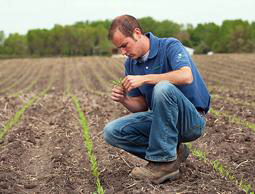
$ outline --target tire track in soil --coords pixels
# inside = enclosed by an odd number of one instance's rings
[[[128,175],[134,166],[144,165],[146,162],[125,152],[106,144],[103,139],[102,130],[106,123],[115,118],[119,117],[128,113],[123,107],[111,102],[110,98],[106,96],[103,99],[97,96],[90,95],[85,98],[81,96],[79,98],[86,114],[94,145],[95,154],[99,165],[99,169],[101,173],[101,181],[102,185],[106,191],[106,193],[172,193],[180,192],[185,193],[217,193],[221,192],[238,193],[238,188],[233,183],[222,178],[216,175],[211,166],[208,165],[190,155],[189,161],[181,165],[181,178],[175,181],[159,185],[153,185],[147,182],[136,181],[129,177]]]
[[[0,178],[0,193],[88,193],[95,191],[94,182],[89,170],[89,163],[85,155],[84,145],[82,143],[80,126],[77,126],[78,120],[75,114],[71,100],[62,96],[48,95],[43,97],[40,102],[30,108],[24,116],[20,124],[7,135],[5,141],[0,148],[0,167],[1,171]]]

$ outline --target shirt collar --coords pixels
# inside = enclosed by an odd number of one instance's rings
[[[157,37],[153,35],[154,34],[150,32],[145,34],[150,40],[150,50],[149,57],[147,58],[151,59],[155,57],[157,55],[159,47],[159,42]]]
[[[148,59],[152,59],[153,58],[157,55],[159,47],[159,42],[157,37],[153,35],[152,31],[144,34],[149,38],[150,42],[150,46]],[[141,63],[141,60],[138,60],[132,59],[133,63],[132,61],[133,64]]]

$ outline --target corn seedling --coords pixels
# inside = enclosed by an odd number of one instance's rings
[[[222,111],[218,111],[212,108],[210,109],[210,113],[211,113],[216,116],[219,117],[221,115],[222,115],[227,118],[228,118],[231,123],[238,124],[250,129],[254,132],[255,132],[255,124],[252,123],[244,120],[238,117],[234,116],[229,113],[228,114],[225,110],[224,112]]]
[[[38,95],[33,96],[19,111],[17,111],[15,115],[9,119],[5,125],[0,131],[0,140],[2,139],[9,129],[11,129],[20,119],[25,111],[34,103],[41,97],[45,95],[50,88],[53,82],[54,76],[52,76],[48,83],[47,87]]]
[[[237,179],[230,170],[223,166],[223,164],[218,160],[209,160],[206,156],[206,152],[192,147],[191,143],[186,143],[186,144],[190,150],[193,156],[197,157],[198,159],[203,161],[207,164],[211,165],[216,173],[219,175],[224,177],[232,182],[241,189],[247,193],[253,194],[255,193],[251,191],[252,187],[246,180],[244,182],[243,178],[240,180]]]
[[[118,78],[120,79],[112,80],[113,87],[114,86],[122,86],[122,84],[123,78]]]
[[[83,112],[81,111],[80,104],[76,96],[71,96],[76,108],[77,112],[79,113],[80,119],[81,124],[83,129],[83,136],[84,144],[85,144],[88,155],[90,162],[92,174],[96,177],[96,181],[97,191],[99,194],[103,194],[104,192],[104,191],[101,185],[99,177],[100,173],[98,172],[97,163],[93,150],[93,143],[90,137],[89,133],[89,129],[87,123],[87,121]]]

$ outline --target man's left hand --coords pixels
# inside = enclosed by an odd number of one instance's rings
[[[145,76],[135,75],[130,75],[126,76],[122,82],[123,87],[128,91],[133,90],[131,89],[137,88],[144,84],[145,80]]]

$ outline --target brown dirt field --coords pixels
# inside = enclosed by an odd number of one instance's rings
[[[95,179],[91,173],[89,160],[82,137],[82,129],[77,111],[70,97],[67,96],[69,87],[72,94],[78,97],[83,112],[85,113],[94,147],[94,151],[97,161],[101,184],[106,193],[223,193],[244,193],[239,187],[225,177],[216,173],[211,165],[192,155],[189,156],[188,161],[181,165],[181,176],[178,180],[158,185],[154,185],[148,182],[134,180],[128,175],[134,166],[143,165],[147,163],[125,152],[106,144],[103,139],[102,130],[106,123],[111,120],[130,113],[117,103],[112,102],[110,97],[111,79],[124,75],[121,71],[123,59],[113,59],[105,57],[78,57],[74,58],[17,59],[0,61],[0,68],[7,72],[11,72],[8,68],[13,69],[15,65],[37,64],[33,66],[38,69],[42,64],[44,68],[38,80],[29,91],[23,91],[27,84],[19,84],[10,93],[21,92],[18,97],[11,97],[8,93],[0,95],[0,131],[6,123],[32,96],[38,95],[47,85],[52,75],[55,80],[47,93],[25,111],[19,122],[12,127],[0,142],[0,193],[91,193],[96,192],[96,184]],[[224,116],[216,116],[210,113],[207,118],[207,129],[204,137],[192,143],[193,146],[205,151],[208,159],[221,161],[228,170],[239,180],[243,179],[248,181],[255,190],[255,157],[255,134],[249,129],[239,124],[230,123]],[[245,105],[231,103],[226,99],[213,101],[212,107],[218,110],[226,110],[234,116],[238,116],[254,124],[254,107],[248,105],[255,102],[252,89],[255,82],[255,77],[247,87],[249,93],[231,88],[231,84],[221,85],[216,81],[204,79],[214,87],[213,93],[220,96],[245,101]],[[226,72],[232,68],[230,62],[235,61],[235,65],[243,63],[254,65],[255,56],[245,55],[217,55],[213,56],[194,56],[199,65],[206,64],[214,64],[217,68],[216,60],[226,64],[223,76],[228,81]],[[0,85],[0,91],[12,83],[8,84]],[[30,80],[36,79],[36,74],[31,74]],[[246,79],[240,75],[240,84]],[[201,74],[205,75],[206,68],[202,69]],[[246,64],[242,69],[249,69]],[[1,80],[6,78],[3,74]],[[221,69],[223,64],[219,63]]]

